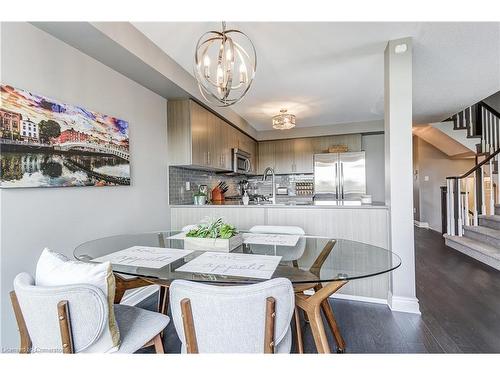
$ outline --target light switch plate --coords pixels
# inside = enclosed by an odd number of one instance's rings
[[[429,181],[429,176],[424,176],[424,181]]]
[[[191,190],[190,183],[191,182],[187,181],[185,183],[185,189],[186,191],[190,191]]]

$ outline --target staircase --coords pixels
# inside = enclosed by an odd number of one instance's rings
[[[476,165],[463,175],[447,177],[447,230],[444,236],[447,245],[486,264],[500,270],[500,189],[499,172],[500,148],[500,113],[483,102],[480,102],[449,118],[454,124],[454,129],[461,131],[465,130],[468,138],[477,138],[477,146]]]

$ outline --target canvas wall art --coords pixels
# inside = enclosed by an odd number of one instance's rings
[[[102,114],[77,106],[63,103],[28,91],[1,84],[0,113],[0,188],[29,187],[100,186],[121,185],[130,185],[129,142],[129,122],[114,117]]]

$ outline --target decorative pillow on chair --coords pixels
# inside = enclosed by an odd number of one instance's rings
[[[92,264],[69,259],[65,256],[45,248],[42,253],[38,261],[36,271],[36,285],[41,286],[59,286],[75,284],[90,284],[100,289],[107,298],[109,310],[108,327],[104,330],[102,335],[99,340],[86,351],[93,352],[113,352],[118,350],[120,342],[120,334],[115,319],[113,306],[114,302],[115,288],[115,281],[110,262],[98,263]]]

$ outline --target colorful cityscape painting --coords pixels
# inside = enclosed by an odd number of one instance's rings
[[[66,104],[28,91],[1,84],[0,111],[0,188],[35,187],[98,186],[130,185],[130,176],[128,122],[115,117],[101,114],[78,106]]]

